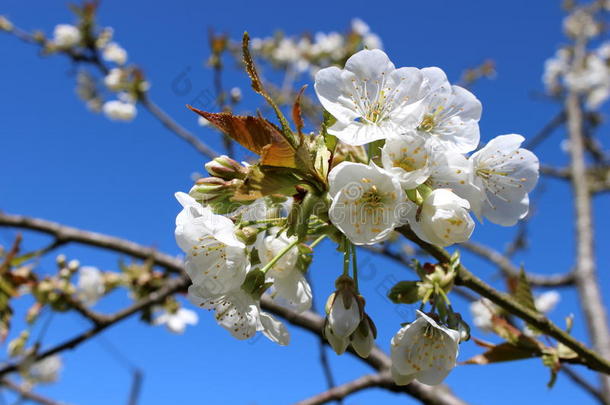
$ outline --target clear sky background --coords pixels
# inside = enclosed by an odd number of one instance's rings
[[[219,134],[197,126],[196,117],[184,107],[201,91],[212,90],[212,72],[201,64],[208,55],[206,32],[210,26],[237,39],[245,29],[254,37],[271,35],[276,28],[291,34],[321,31],[345,31],[353,17],[363,18],[383,39],[386,51],[397,66],[439,66],[456,82],[464,69],[491,57],[497,63],[498,77],[478,83],[473,90],[484,106],[481,130],[483,143],[499,134],[519,133],[532,138],[561,108],[541,97],[543,61],[553,54],[562,40],[560,1],[352,1],[348,2],[220,1],[175,0],[171,2],[105,0],[99,12],[99,23],[114,27],[116,40],[128,50],[130,60],[141,66],[152,84],[151,97],[177,120],[220,151]],[[202,170],[204,159],[142,109],[133,124],[114,123],[88,112],[74,92],[74,69],[64,57],[38,57],[36,48],[0,33],[0,210],[39,217],[122,237],[178,255],[173,235],[175,214],[180,210],[172,194],[190,189],[190,174]],[[263,338],[241,343],[215,324],[210,313],[200,311],[200,323],[182,336],[172,335],[162,328],[143,326],[134,318],[110,329],[103,336],[63,355],[65,366],[60,383],[39,389],[43,393],[72,404],[101,405],[126,403],[131,379],[129,370],[107,350],[108,343],[118,347],[131,363],[145,371],[141,405],[189,404],[288,404],[326,389],[318,358],[317,338],[292,326],[292,345],[280,348]],[[545,388],[549,375],[539,359],[482,367],[458,366],[446,380],[459,396],[474,404],[510,404],[519,403],[588,404],[594,402],[562,375],[554,389]],[[529,228],[530,248],[515,259],[533,271],[544,273],[567,272],[573,263],[572,208],[568,186],[544,179],[535,190],[536,212]],[[360,258],[364,270],[361,285],[367,306],[379,329],[378,343],[385,349],[400,323],[414,318],[414,308],[393,306],[382,294],[395,279],[410,279],[410,273],[383,259],[364,254]],[[3,0],[0,11],[22,28],[51,32],[55,24],[74,22],[63,0]],[[324,303],[340,270],[341,258],[327,242],[317,252],[311,270],[317,304]],[[609,286],[610,232],[608,196],[595,199],[597,253],[602,285]],[[51,345],[88,327],[77,314],[55,315],[45,336],[45,344]],[[116,269],[117,257],[97,250],[71,246],[63,252],[85,264],[109,270]],[[518,229],[478,223],[473,238],[502,250]],[[340,384],[372,370],[349,355],[338,357],[331,353],[331,365]],[[560,325],[568,314],[575,313],[575,336],[584,339],[582,316],[574,293],[562,292],[562,301],[550,317]],[[348,398],[346,405],[415,403],[408,397],[371,389]],[[247,86],[247,77],[230,66],[224,78],[225,87],[239,86],[244,90],[244,107],[253,110],[262,102]],[[568,160],[558,146],[565,132],[560,130],[537,150],[542,162],[560,165]],[[486,281],[497,283],[496,270],[465,253],[463,262]],[[176,94],[171,83],[187,68],[194,88],[187,95]],[[129,303],[122,291],[101,302],[99,309],[111,311]],[[481,351],[471,341],[461,345],[460,361]],[[25,247],[38,247],[47,239],[28,234]],[[0,228],[0,243],[8,244],[16,232]],[[41,272],[55,270],[50,260],[41,262]],[[470,319],[466,305],[456,297],[455,304]],[[494,340],[474,329],[474,336]]]

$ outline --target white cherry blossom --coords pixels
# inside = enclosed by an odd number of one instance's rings
[[[81,40],[81,35],[80,30],[76,27],[72,25],[66,24],[60,24],[55,26],[54,31],[52,43],[61,48],[70,48],[75,46],[79,44]]]
[[[124,76],[122,68],[112,68],[109,72],[104,79],[104,83],[109,90],[116,91],[120,90],[123,86],[123,76]]]
[[[428,385],[439,385],[455,366],[459,350],[458,346],[460,335],[459,331],[442,326],[421,311],[418,311],[418,319],[414,322],[401,328],[392,339],[391,344],[392,375],[396,385],[406,385],[415,380]]]
[[[480,204],[473,204],[472,209],[478,217],[484,216],[494,223],[505,226],[511,226],[527,215],[529,208],[529,199],[528,194],[534,187],[538,179],[539,162],[536,156],[531,152],[520,147],[524,139],[521,135],[511,134],[499,136],[491,140],[486,146],[475,153],[470,158],[472,168],[473,184],[481,190]]]
[[[387,139],[382,151],[382,161],[384,169],[391,175],[396,177],[404,190],[413,189],[426,181],[431,173],[430,155],[425,138],[419,135],[413,130],[399,136],[394,136]]]
[[[25,379],[32,383],[54,383],[58,378],[63,365],[61,357],[56,354],[54,355],[48,356],[34,363],[25,371]]]
[[[119,44],[115,42],[111,42],[105,46],[102,53],[104,60],[115,63],[119,65],[123,65],[126,63],[128,56],[126,50],[119,45]]]
[[[175,313],[165,312],[156,317],[153,322],[156,325],[164,325],[170,331],[177,334],[183,334],[187,325],[196,325],[198,322],[198,316],[196,312],[185,308],[179,308]]]
[[[536,309],[542,313],[548,313],[552,311],[556,306],[559,302],[561,298],[560,294],[556,290],[552,290],[543,293],[537,296],[534,301]]]
[[[78,295],[85,305],[92,306],[104,295],[105,289],[104,280],[102,272],[95,267],[87,266],[79,268],[79,276],[77,284]]]
[[[102,109],[105,115],[110,119],[116,121],[132,121],[137,114],[136,106],[132,103],[119,100],[112,100],[104,103]]]
[[[436,189],[429,194],[418,209],[412,209],[408,215],[410,225],[413,231],[423,240],[432,244],[443,247],[468,240],[474,229],[474,223],[468,211],[470,205],[468,201],[458,196],[448,189]]]
[[[300,269],[296,266],[299,255],[298,248],[295,246],[286,253],[267,271],[266,275],[273,284],[274,290],[272,294],[272,298],[278,298],[285,301],[298,312],[302,312],[311,308],[312,302],[312,291],[310,286]],[[285,248],[296,240],[296,236],[288,237],[284,232],[278,233],[279,230],[274,228],[268,231],[259,233],[255,244],[261,264],[261,266],[265,266],[272,260]]]
[[[492,302],[485,298],[480,299],[472,302],[469,307],[473,320],[473,324],[485,332],[489,332],[493,331],[493,326],[492,319],[493,315],[496,311],[497,307]]]
[[[176,228],[175,233],[177,242],[180,247],[187,255],[185,269],[194,284],[200,287],[200,291],[207,291],[206,296],[213,296],[226,293],[240,287],[245,279],[249,266],[244,243],[237,239],[235,235],[235,226],[231,220],[221,215],[214,214],[211,209],[202,205],[185,193],[176,193],[176,197],[183,207],[176,219]]]
[[[383,51],[377,49],[360,51],[348,59],[343,70],[333,66],[320,70],[315,76],[315,90],[321,103],[338,121],[327,130],[344,142],[351,145],[362,145],[377,140],[386,138],[393,134],[408,120],[422,98],[421,89],[423,78],[422,74],[417,68],[407,67],[396,69],[394,65]]]
[[[270,340],[281,345],[288,345],[290,340],[289,334],[284,324],[276,319],[268,313],[261,311],[259,304],[255,299],[240,288],[231,291],[225,294],[212,297],[208,297],[208,292],[197,285],[190,285],[188,292],[188,297],[191,302],[197,306],[215,311],[215,318],[218,324],[230,332],[232,336],[240,340],[248,339],[254,336],[257,331],[261,332]]]
[[[482,112],[482,106],[479,100],[467,90],[459,86],[450,85],[444,72],[438,68],[427,68],[421,70],[425,79],[428,93],[422,103],[420,121],[416,123],[416,129],[420,135],[426,137],[433,147],[462,153],[466,153],[475,149],[478,145],[480,137],[478,122]]]
[[[346,235],[353,244],[360,245],[367,245],[377,243],[389,237],[393,229],[401,224],[402,210],[406,205],[403,191],[398,180],[372,163],[368,165],[343,161],[329,172],[329,192],[332,202],[329,212],[330,219],[334,225]]]

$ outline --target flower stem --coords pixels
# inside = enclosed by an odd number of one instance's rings
[[[322,235],[321,235],[316,239],[308,246],[312,249],[313,249],[328,235],[324,234]]]
[[[270,269],[287,253],[300,242],[296,239],[288,245],[281,250],[275,257],[264,266],[261,270],[262,273],[265,273]]]
[[[345,276],[349,277],[349,269],[350,253],[349,255],[350,249],[350,245],[351,245],[347,239],[345,239],[344,246],[344,251],[343,272],[343,276]]]
[[[351,246],[351,253],[352,261],[353,273],[353,277],[355,288],[357,293],[359,293],[358,276],[357,258],[356,247],[352,245]]]

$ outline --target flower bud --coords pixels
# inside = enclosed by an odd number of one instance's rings
[[[29,339],[29,330],[25,330],[20,333],[18,337],[9,342],[8,347],[8,353],[10,357],[15,357],[23,354],[24,349],[28,339]]]
[[[190,196],[199,202],[210,207],[214,213],[221,214],[229,213],[235,211],[241,204],[235,202],[232,198],[240,185],[242,181],[237,179],[226,181],[217,177],[200,178],[189,192]]]
[[[367,358],[372,350],[377,333],[375,325],[369,316],[365,314],[364,318],[361,322],[356,330],[352,335],[351,345],[358,355],[363,358]]]
[[[339,355],[343,354],[349,345],[350,342],[348,338],[338,337],[333,331],[331,327],[329,322],[326,322],[324,329],[324,335],[328,342],[335,352]]]
[[[236,161],[228,157],[229,156],[222,155],[205,164],[206,169],[210,175],[226,180],[240,179],[243,180],[246,176],[247,172],[246,168],[242,166]]]
[[[248,226],[237,230],[235,233],[238,239],[239,239],[247,245],[251,245],[255,243],[257,238],[258,233],[258,229]]]

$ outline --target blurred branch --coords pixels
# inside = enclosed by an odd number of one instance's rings
[[[571,181],[574,194],[574,205],[576,220],[576,259],[575,278],[582,308],[586,319],[590,337],[594,347],[604,358],[610,358],[610,332],[608,328],[607,314],[604,305],[596,273],[591,196],[588,181],[585,153],[583,126],[583,116],[580,97],[578,93],[570,91],[566,97],[565,104],[570,145],[570,167]],[[576,40],[572,69],[579,70],[583,64],[586,50],[586,41],[583,34]],[[600,374],[601,386],[604,397],[610,398],[610,376]]]
[[[464,286],[480,294],[508,312],[522,319],[543,333],[554,338],[577,353],[581,359],[574,359],[590,368],[610,375],[610,361],[603,356],[588,348],[582,343],[574,338],[543,315],[537,312],[524,307],[510,296],[498,291],[477,277],[464,266],[460,264],[457,268],[456,284]],[[400,232],[407,238],[416,243],[442,263],[450,263],[451,256],[446,250],[423,241],[407,226],[400,228]]]
[[[471,241],[460,243],[460,246],[472,253],[484,259],[497,266],[504,276],[514,278],[519,276],[520,271],[506,256],[495,250],[487,246]],[[550,287],[569,286],[574,284],[574,275],[572,271],[566,274],[543,275],[527,273],[526,275],[530,284],[541,287]]]
[[[559,127],[564,123],[566,119],[566,115],[565,111],[561,111],[538,132],[535,136],[528,139],[523,146],[525,148],[531,150],[535,149],[538,146],[545,140]]]
[[[196,149],[199,153],[212,159],[218,156],[218,153],[216,152],[175,121],[148,97],[147,93],[143,93],[139,100],[140,104],[144,107],[164,125],[164,126],[184,140]]]
[[[591,384],[579,374],[570,367],[564,365],[560,370],[565,373],[567,377],[571,379],[575,383],[591,395],[603,405],[607,405],[610,404],[610,399],[604,397],[600,390],[595,387]]]
[[[212,159],[219,155],[215,151],[175,121],[163,110],[149,98],[147,92],[142,92],[138,101],[146,109],[168,129],[195,148],[199,153]],[[87,63],[97,67],[105,76],[109,71],[108,67],[101,61],[97,48],[91,48],[91,55],[81,53],[72,49],[62,50],[61,52],[68,56],[74,63]],[[10,32],[16,37],[25,42],[37,45],[43,49],[47,44],[46,38],[39,39],[18,27],[14,27]]]
[[[0,385],[5,387],[21,396],[21,398],[25,399],[29,401],[35,402],[41,405],[62,405],[61,403],[47,398],[31,391],[7,379],[0,380]]]

